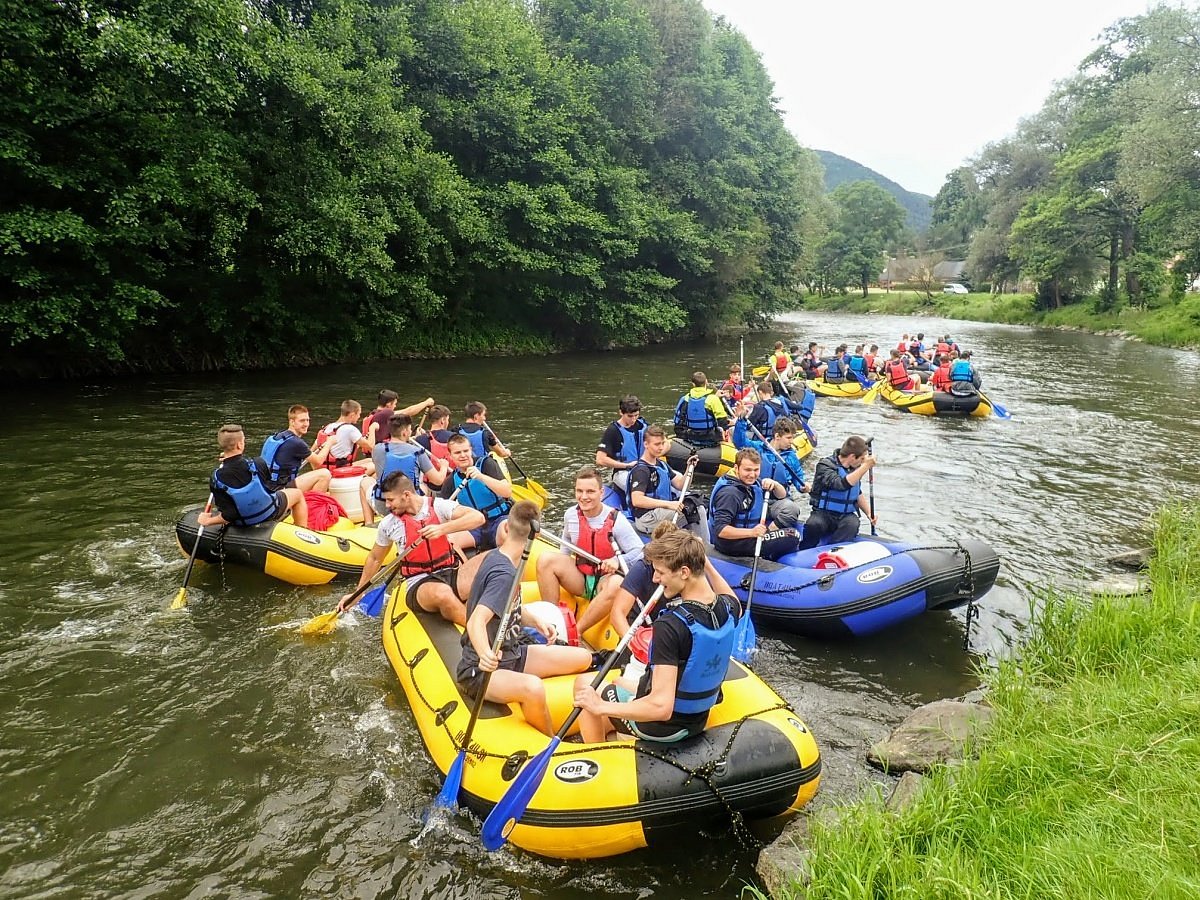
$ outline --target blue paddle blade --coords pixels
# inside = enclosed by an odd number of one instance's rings
[[[556,734],[544,750],[528,762],[485,820],[481,835],[483,846],[490,851],[498,850],[505,844],[509,833],[524,814],[543,779],[552,755],[561,742],[561,738]]]
[[[748,607],[743,613],[736,626],[733,656],[738,662],[746,664],[750,663],[756,650],[757,637],[755,628]]]
[[[455,809],[458,804],[458,797],[462,781],[466,752],[465,748],[459,752],[447,773],[446,777],[441,790],[432,802],[431,808]]]
[[[382,610],[385,602],[386,584],[381,584],[364,594],[359,602],[358,607],[361,612],[372,617],[378,617],[382,614]]]
[[[1005,407],[992,401],[992,407],[995,414],[1002,419],[1007,419],[1011,418],[1011,415]]]

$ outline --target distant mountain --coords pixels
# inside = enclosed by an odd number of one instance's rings
[[[909,227],[918,232],[924,232],[930,224],[932,198],[927,195],[910,192],[895,182],[859,163],[832,152],[821,150],[815,150],[825,169],[825,186],[828,193],[843,183],[866,180],[875,182],[893,195],[906,211]]]

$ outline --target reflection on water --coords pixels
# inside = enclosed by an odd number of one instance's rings
[[[589,459],[621,393],[638,393],[652,421],[665,422],[694,368],[721,377],[739,351],[735,341],[531,359],[404,362],[270,373],[39,386],[8,394],[1,442],[13,484],[0,498],[0,675],[4,677],[0,889],[2,895],[95,894],[410,897],[728,897],[752,876],[752,857],[727,834],[607,862],[560,864],[510,852],[488,855],[477,844],[478,823],[460,813],[413,844],[439,783],[371,624],[341,628],[327,640],[302,640],[287,625],[329,608],[336,589],[290,587],[245,570],[197,567],[186,612],[167,610],[184,572],[170,526],[182,505],[203,502],[217,425],[234,420],[260,438],[283,427],[288,404],[307,403],[317,424],[334,419],[340,400],[353,396],[370,409],[375,390],[390,386],[411,400],[431,394],[456,410],[473,398],[488,403],[493,425],[529,473],[553,491],[555,517],[568,506],[572,471]],[[1200,476],[1187,462],[1200,434],[1191,405],[1200,377],[1197,355],[1086,335],[945,321],[801,314],[746,342],[749,366],[776,340],[894,344],[902,331],[948,332],[976,352],[987,391],[1013,413],[1011,421],[931,419],[850,401],[821,400],[813,420],[825,455],[851,432],[876,438],[876,505],[884,533],[925,541],[979,536],[995,544],[1005,562],[963,652],[963,613],[931,615],[865,642],[827,644],[765,632],[757,669],[810,723],[825,755],[825,797],[853,792],[867,780],[862,752],[912,705],[972,689],[975,654],[1005,653],[1027,619],[1032,588],[1102,571],[1104,556],[1136,543],[1145,520],[1164,497],[1196,497]]]

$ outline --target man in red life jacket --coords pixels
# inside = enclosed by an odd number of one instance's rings
[[[627,517],[602,502],[603,485],[598,470],[590,465],[580,469],[576,476],[574,489],[576,504],[566,510],[562,538],[603,561],[598,566],[583,559],[573,559],[565,549],[562,553],[543,553],[537,559],[537,578],[541,599],[553,602],[558,601],[560,586],[572,595],[593,598],[606,578],[620,571],[622,562],[626,570],[635,561],[641,558],[643,544]]]
[[[379,524],[375,543],[365,561],[358,586],[366,584],[379,570],[394,543],[398,554],[415,545],[401,564],[400,572],[407,578],[406,598],[410,608],[439,613],[446,619],[459,625],[466,623],[466,607],[459,594],[458,567],[461,560],[460,539],[452,536],[462,535],[485,524],[484,514],[451,500],[418,494],[412,480],[400,472],[392,472],[382,482],[383,498],[389,513]],[[338,610],[343,611],[351,606],[349,593],[342,597]]]
[[[413,439],[429,453],[434,460],[449,462],[450,456],[448,442],[454,433],[449,428],[451,412],[448,407],[439,404],[433,406],[429,411],[429,430],[423,434],[419,434]]]
[[[329,451],[326,463],[328,468],[334,469],[355,464],[355,457],[359,451],[369,456],[373,449],[373,441],[365,437],[357,427],[361,414],[361,406],[356,400],[348,399],[341,404],[339,419],[323,427],[317,436],[314,449],[320,449],[328,440],[333,445]],[[369,458],[356,463],[365,469],[367,474],[374,474],[374,465]]]
[[[902,359],[900,350],[893,348],[890,352],[890,358],[884,365],[884,375],[892,386],[900,390],[912,390],[916,388],[916,384],[908,372]]]
[[[950,383],[949,374],[951,362],[950,354],[936,354],[934,362],[937,367],[931,379],[931,385],[934,390],[946,392],[949,388]]]

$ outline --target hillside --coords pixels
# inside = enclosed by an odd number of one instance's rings
[[[825,186],[827,191],[831,191],[841,184],[848,182],[866,180],[877,183],[894,196],[907,212],[909,227],[918,232],[924,232],[930,224],[932,198],[926,195],[910,192],[895,182],[859,163],[832,152],[821,150],[815,150],[825,169]]]

